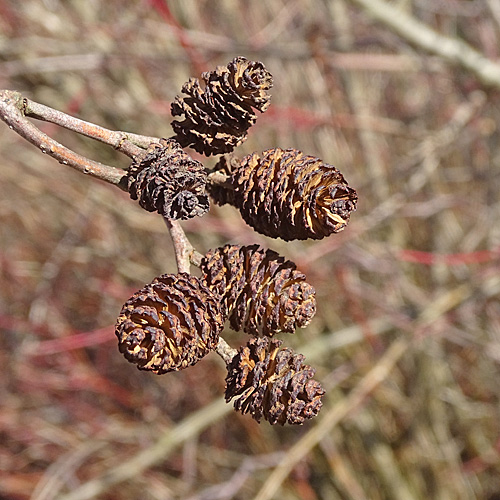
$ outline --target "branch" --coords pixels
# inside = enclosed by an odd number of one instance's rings
[[[190,263],[199,266],[203,256],[196,251],[188,239],[178,221],[164,218],[165,223],[169,231],[173,243],[178,272],[190,273]]]
[[[30,117],[56,124],[67,129],[99,141],[112,146],[117,150],[132,158],[142,152],[142,148],[146,148],[153,142],[159,142],[158,138],[139,135],[121,131],[113,131],[89,122],[84,121],[60,111],[24,98],[24,115]]]
[[[230,347],[224,339],[220,336],[216,350],[217,354],[222,358],[227,366],[238,352],[236,349]]]
[[[74,152],[60,144],[42,132],[27,119],[24,114],[24,100],[19,92],[3,90],[0,93],[0,117],[9,127],[29,142],[38,147],[41,151],[56,159],[61,164],[70,166],[80,172],[118,186],[122,189],[127,190],[124,181],[125,176],[123,170],[96,162]]]
[[[368,14],[385,25],[406,40],[427,51],[436,55],[453,64],[459,64],[472,73],[485,85],[500,88],[500,65],[490,60],[462,40],[441,35],[420,21],[400,10],[392,4],[388,4],[383,0],[350,0],[350,2],[356,4],[366,10]]]
[[[178,272],[190,273],[190,263],[199,266],[203,257],[200,253],[196,251],[188,239],[178,221],[163,218],[171,236],[177,264]],[[229,346],[225,340],[220,336],[216,349],[216,353],[223,359],[226,364],[229,364],[233,358],[238,352]]]
[[[228,188],[228,189],[233,187],[231,183],[230,182],[230,177],[226,174],[223,172],[219,171],[215,171],[208,174],[208,180],[210,184],[224,187]]]

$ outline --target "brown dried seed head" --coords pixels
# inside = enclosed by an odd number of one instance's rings
[[[286,149],[275,148],[266,151],[260,156],[255,153],[246,156],[239,167],[232,172],[232,183],[234,191],[234,203],[239,209],[244,220],[258,232],[271,237],[287,240],[302,239],[320,239],[344,229],[348,223],[351,212],[356,209],[357,197],[356,191],[349,187],[342,174],[334,167],[312,156],[308,156],[295,149]]]
[[[254,338],[239,350],[228,366],[225,396],[227,402],[236,397],[234,408],[244,414],[249,412],[258,423],[263,418],[273,424],[302,424],[306,420],[317,415],[322,406],[322,398],[324,391],[319,382],[312,379],[315,373],[314,369],[303,363],[305,357],[288,348],[279,349],[281,341],[275,339],[271,340],[264,338]]]
[[[226,66],[218,66],[215,71],[203,73],[202,78],[205,85],[203,90],[198,79],[192,78],[181,88],[186,97],[177,96],[171,107],[172,116],[184,116],[183,121],[173,120],[172,125],[178,142],[184,147],[189,146],[207,156],[221,154],[231,151],[246,139],[248,130],[255,122],[257,117],[254,109],[264,112],[269,106],[270,96],[268,91],[272,86],[272,77],[261,62],[250,61],[243,57],[237,57]]]
[[[224,322],[217,299],[213,294],[197,277],[183,273],[176,275],[166,274],[158,277],[133,295],[124,305],[116,323],[115,332],[118,338],[120,350],[130,362],[137,364],[139,369],[152,371],[157,374],[180,370],[194,364],[216,347]]]
[[[193,159],[185,153],[177,142],[171,139],[161,139],[159,143],[153,143],[144,154],[134,160],[127,174],[128,190],[132,199],[138,200],[141,207],[151,212],[156,211],[167,218],[183,220],[202,215],[209,210],[209,198],[206,192],[207,172],[201,163]]]
[[[271,336],[281,332],[294,333],[297,327],[306,327],[316,312],[315,289],[305,281],[305,275],[297,271],[294,263],[286,260],[273,251],[260,249],[258,245],[247,246],[227,245],[221,248],[208,252],[200,265],[206,285],[221,298],[221,304],[229,318],[231,327],[237,331],[242,330],[251,335]]]

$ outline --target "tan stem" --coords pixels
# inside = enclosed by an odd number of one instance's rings
[[[159,142],[158,138],[139,135],[121,131],[113,131],[89,122],[84,121],[60,111],[24,98],[24,112],[25,116],[34,118],[56,124],[67,129],[107,144],[130,157],[133,157],[140,153],[153,142]]]
[[[24,99],[19,92],[4,90],[0,92],[0,118],[13,130],[26,140],[40,149],[42,153],[48,154],[62,164],[67,165],[83,173],[115,185],[126,191],[125,181],[125,174],[122,170],[96,162],[78,154],[60,144],[44,133],[40,130],[27,119],[24,114]]]

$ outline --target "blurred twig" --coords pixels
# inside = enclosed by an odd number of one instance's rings
[[[62,488],[65,482],[75,469],[92,454],[107,444],[102,441],[88,441],[73,450],[60,456],[60,458],[48,468],[42,480],[38,483],[31,496],[31,500],[51,500],[57,492]]]
[[[59,500],[83,500],[93,498],[108,490],[111,486],[123,482],[140,474],[163,459],[179,445],[192,437],[197,435],[212,424],[217,421],[230,411],[231,407],[222,400],[218,400],[184,419],[180,424],[165,432],[154,445],[146,448],[136,455],[100,476],[85,483],[68,494],[59,497]]]
[[[435,31],[425,24],[399,9],[393,4],[389,4],[383,0],[349,0],[363,8],[371,16],[384,24],[406,40],[427,51],[434,54],[451,63],[457,63],[474,74],[484,84],[495,87],[500,89],[500,64],[492,61],[460,39],[448,37]]]
[[[487,0],[487,3],[490,10],[499,28],[500,28],[500,3],[496,0]]]

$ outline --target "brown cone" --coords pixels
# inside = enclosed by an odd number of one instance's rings
[[[209,210],[209,199],[206,190],[207,174],[203,165],[186,154],[177,142],[171,139],[161,139],[159,143],[152,143],[147,151],[133,162],[127,174],[128,190],[132,199],[138,200],[141,207],[150,212],[155,211],[168,218],[183,220],[202,215]]]
[[[316,312],[315,289],[305,281],[305,275],[297,271],[294,263],[285,259],[272,250],[265,251],[256,245],[248,246],[227,245],[221,248],[208,252],[200,265],[206,285],[221,298],[221,302],[229,318],[231,327],[237,331],[242,330],[251,335],[271,336],[281,332],[294,333],[297,327],[306,327]]]
[[[253,338],[239,350],[228,366],[225,396],[227,402],[236,397],[234,408],[244,414],[249,412],[258,423],[263,418],[273,424],[302,424],[306,420],[317,415],[322,406],[322,398],[324,391],[319,382],[312,379],[315,373],[314,369],[303,363],[305,357],[288,348],[279,349],[281,341],[275,339],[271,340],[264,338]]]
[[[115,327],[115,333],[118,338],[120,350],[130,362],[137,364],[138,368],[160,374],[183,369],[194,364],[216,347],[224,320],[221,314],[217,298],[212,293],[197,277],[184,273],[177,275],[164,274],[137,292],[124,304]]]
[[[176,140],[184,147],[188,146],[207,156],[221,154],[231,151],[246,139],[248,130],[255,122],[257,117],[254,109],[264,112],[269,106],[270,96],[267,91],[272,87],[272,77],[261,62],[250,61],[243,57],[237,57],[226,66],[218,66],[215,71],[203,73],[202,78],[205,85],[203,90],[198,79],[192,78],[181,88],[186,97],[177,96],[171,107],[171,115],[184,117],[182,121],[174,120],[172,124]]]
[[[356,191],[349,187],[342,174],[334,167],[312,156],[308,156],[295,149],[286,149],[275,148],[263,152],[262,157],[254,153],[245,157],[238,168],[233,170],[232,177],[233,196],[234,203],[239,209],[244,220],[259,233],[275,238],[287,240],[320,239],[344,229],[348,223],[351,212],[356,209],[357,197]]]

